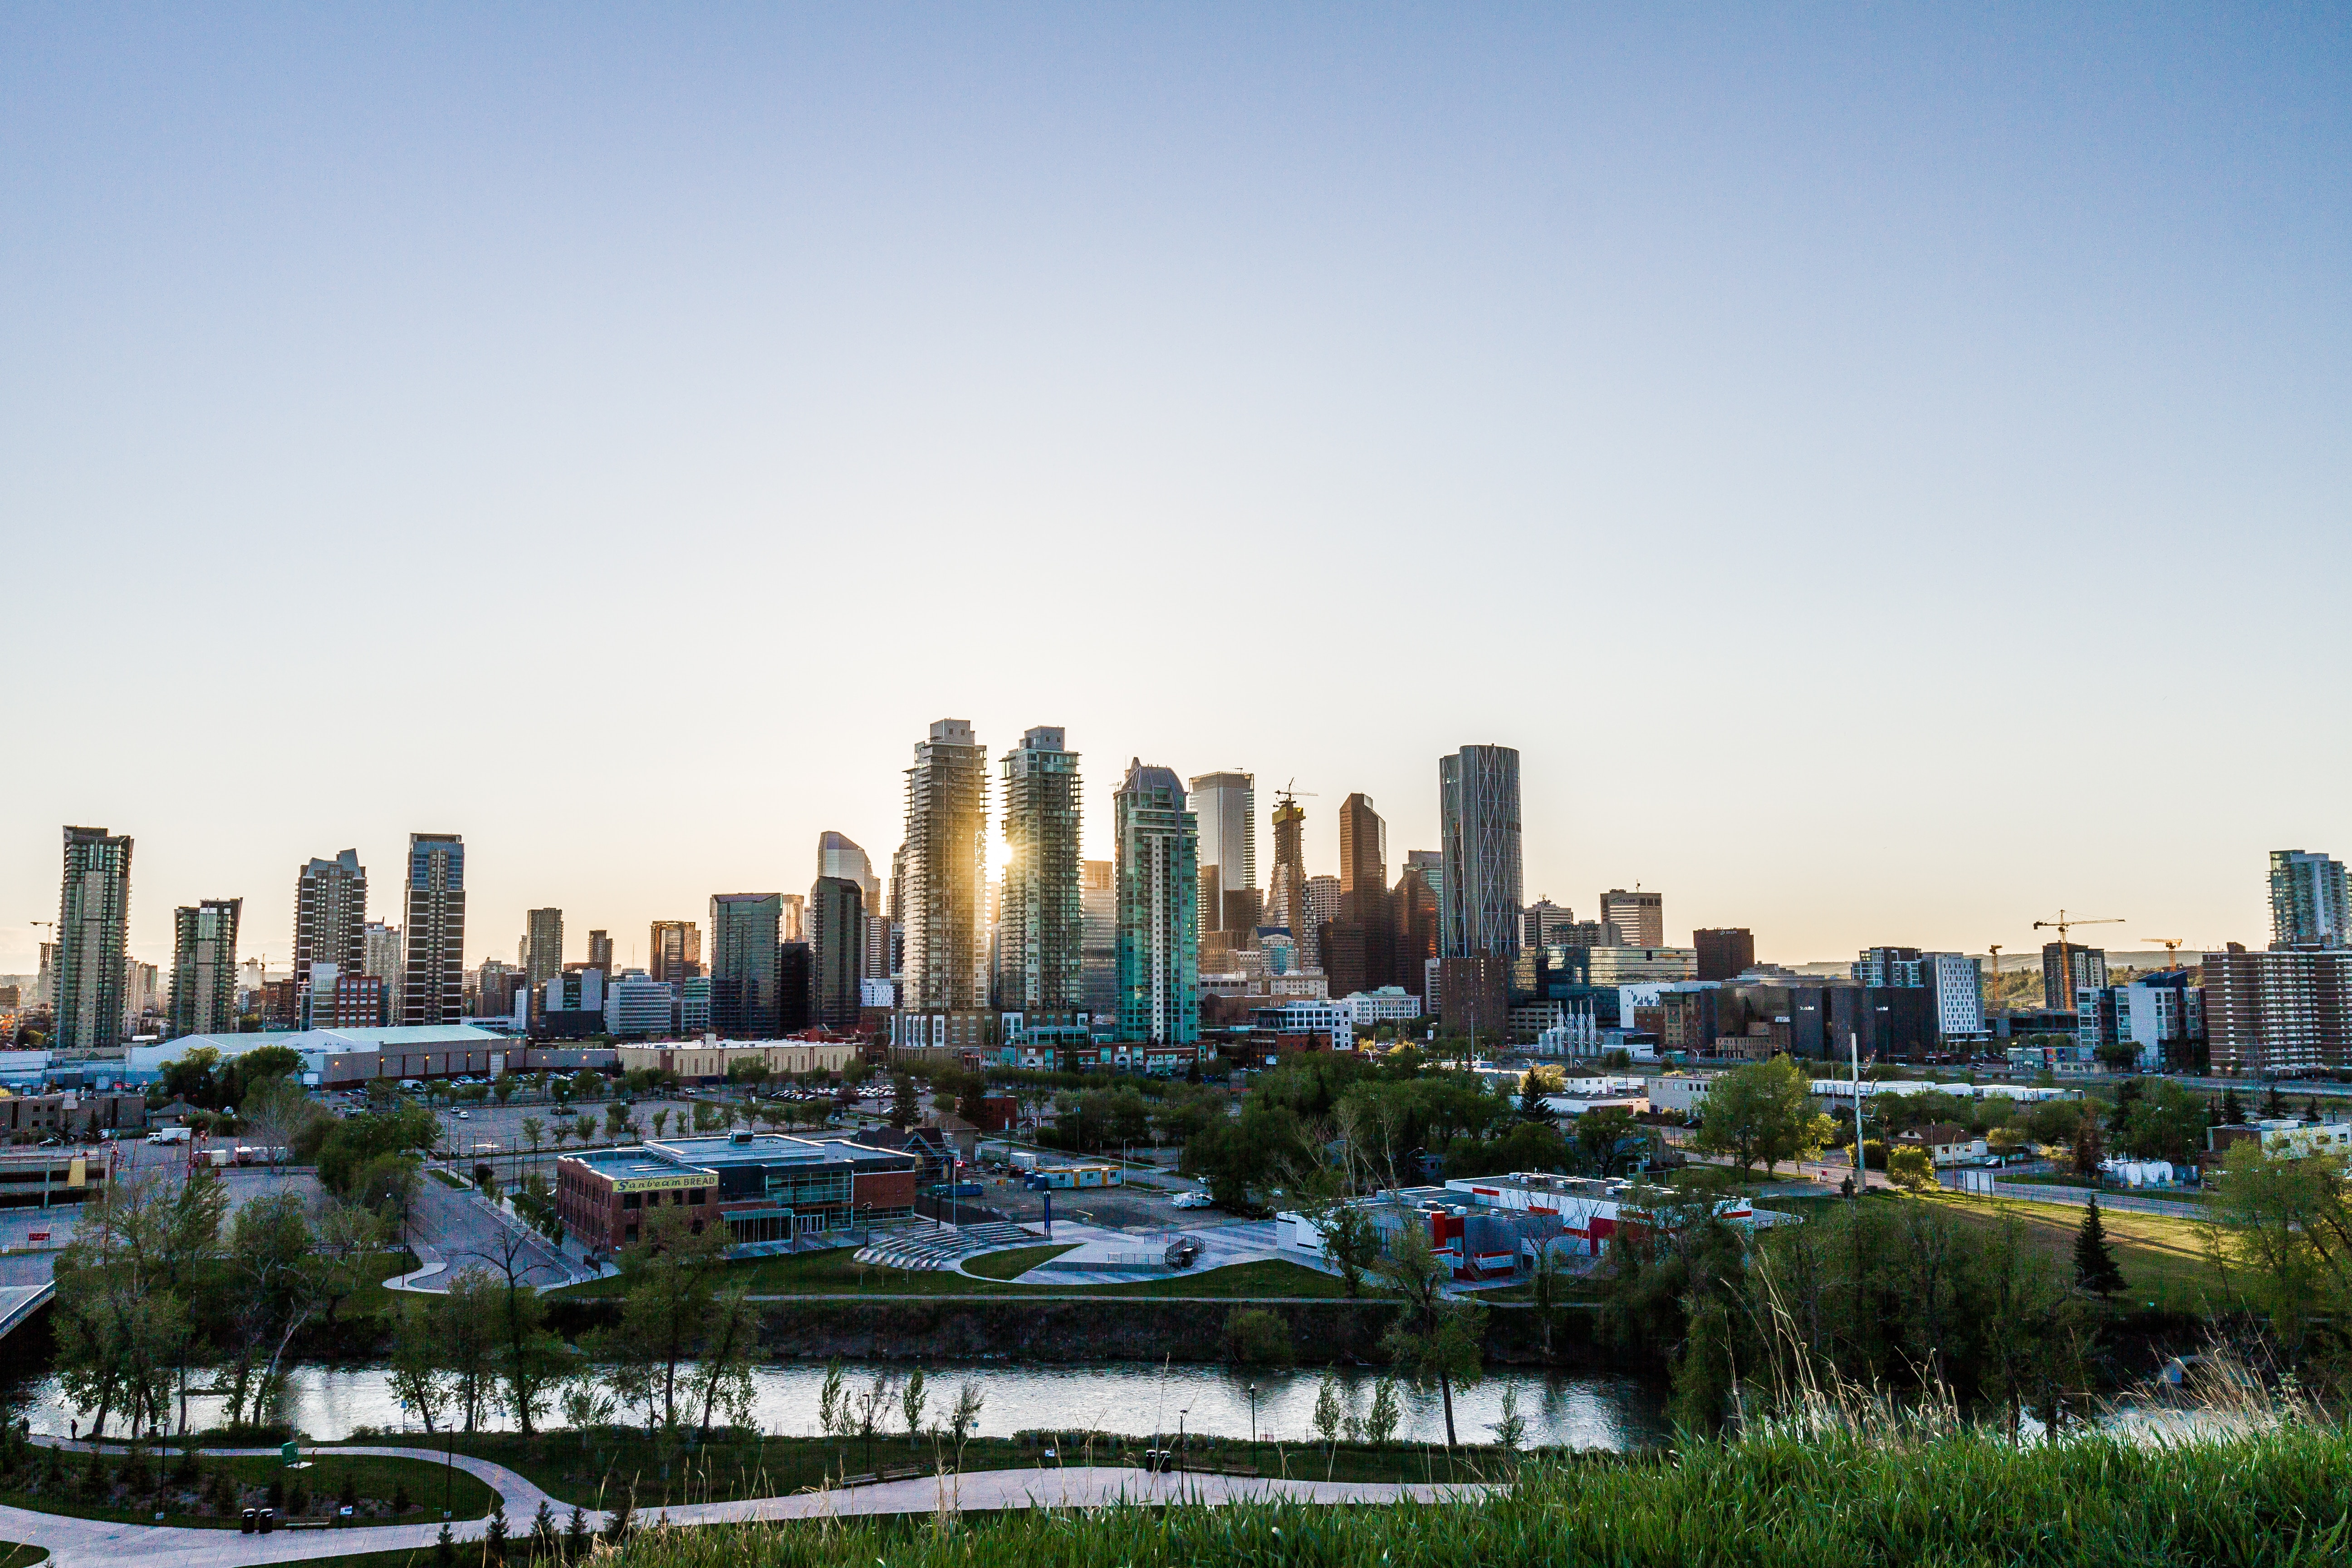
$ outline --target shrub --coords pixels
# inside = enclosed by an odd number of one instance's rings
[[[1923,1191],[1935,1185],[1932,1162],[1925,1149],[1904,1147],[1893,1150],[1888,1157],[1888,1174],[1893,1183],[1913,1191]]]
[[[1235,1307],[1228,1316],[1225,1326],[1226,1352],[1230,1360],[1240,1364],[1286,1367],[1294,1363],[1295,1356],[1289,1327],[1284,1319],[1265,1308]]]

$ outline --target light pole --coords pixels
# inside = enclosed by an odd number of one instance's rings
[[[1250,1401],[1252,1429],[1252,1463],[1254,1467],[1257,1464],[1257,1403],[1259,1392],[1257,1385],[1253,1382],[1246,1384],[1246,1391]]]

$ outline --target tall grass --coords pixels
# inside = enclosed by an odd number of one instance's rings
[[[1791,1425],[1759,1426],[1735,1442],[1691,1444],[1673,1459],[1529,1463],[1513,1485],[1475,1500],[1344,1510],[1278,1503],[1008,1513],[980,1520],[842,1521],[642,1533],[604,1560],[626,1568],[1154,1568],[1220,1563],[1503,1568],[1505,1564],[1723,1564],[1810,1568],[1859,1564],[2132,1565],[2315,1565],[2352,1560],[2352,1437],[2341,1426],[2294,1420],[2210,1439],[2152,1443],[2097,1435],[2020,1446],[1985,1429],[1953,1429],[1910,1438]]]

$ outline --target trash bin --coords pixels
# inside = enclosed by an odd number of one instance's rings
[[[257,1510],[251,1508],[242,1510],[241,1521],[241,1533],[251,1534],[257,1532]]]

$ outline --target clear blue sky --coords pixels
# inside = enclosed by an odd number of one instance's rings
[[[136,834],[133,951],[164,962],[173,903],[245,895],[249,951],[284,958],[297,864],[355,844],[389,897],[407,830],[459,830],[473,847],[473,956],[511,952],[524,908],[550,902],[629,944],[721,889],[804,889],[824,827],[889,854],[908,748],[935,717],[969,717],[994,749],[1053,722],[1086,754],[1094,849],[1128,758],[1311,788],[1310,868],[1333,868],[1338,800],[1362,788],[1391,818],[1392,854],[1434,842],[1436,757],[1467,740],[1523,751],[1528,889],[1585,910],[1607,886],[1662,889],[1670,929],[1747,923],[1769,957],[1826,958],[1872,942],[2021,949],[2056,908],[2132,918],[2107,936],[2264,941],[2263,851],[2352,848],[2343,624],[2352,461],[2352,10],[2330,8],[1919,7],[115,7],[74,4],[0,11],[0,482],[13,743],[0,792],[0,970],[28,969],[68,821]]]

